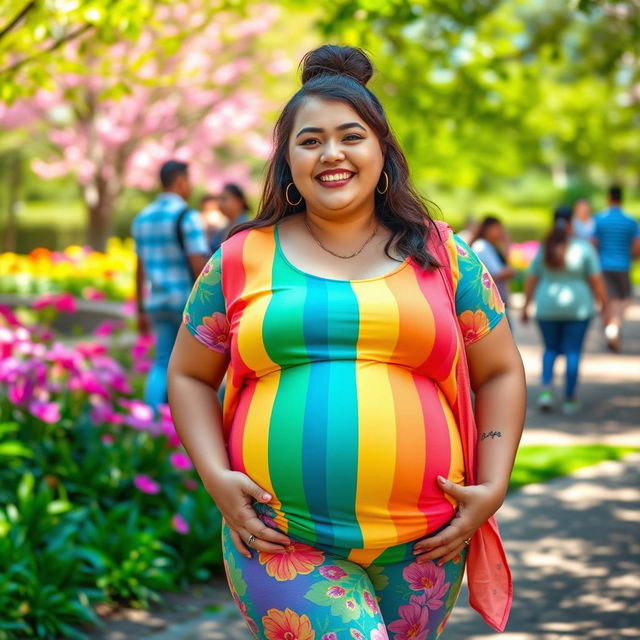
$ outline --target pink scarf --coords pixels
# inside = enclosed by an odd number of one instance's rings
[[[468,550],[467,563],[467,575],[470,605],[480,613],[489,626],[498,631],[503,631],[507,623],[513,596],[513,586],[506,556],[499,533],[496,520],[493,516],[474,533]],[[461,347],[456,370],[456,401],[452,409],[459,427],[461,437],[467,484],[475,484],[477,468],[476,456],[478,435],[471,398],[471,387],[465,350]],[[449,255],[444,243],[431,242],[431,249],[443,267],[440,271],[444,280],[452,310],[455,316],[455,295]],[[452,231],[447,223],[437,222],[436,226],[443,239],[448,237]],[[461,331],[457,323],[460,345],[464,345]]]

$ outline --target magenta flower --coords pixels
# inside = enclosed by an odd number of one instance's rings
[[[107,337],[111,336],[114,332],[122,329],[125,327],[125,323],[121,321],[104,321],[94,330],[93,335],[97,337]]]
[[[88,300],[97,301],[101,301],[106,299],[106,294],[99,290],[93,287],[85,287],[82,292],[83,297]]]
[[[44,422],[51,424],[59,422],[61,418],[60,409],[57,403],[34,400],[29,405],[29,412],[34,416]]]
[[[174,514],[171,521],[173,529],[180,534],[185,535],[189,532],[189,526],[185,519],[179,514]]]
[[[398,612],[401,618],[388,625],[388,629],[396,634],[394,640],[425,640],[429,632],[428,626],[429,610],[427,607],[422,607],[411,598],[410,604],[400,606]]]
[[[346,590],[344,588],[337,586],[331,586],[326,590],[326,595],[331,598],[342,598],[346,594]]]
[[[171,453],[170,457],[170,461],[173,467],[178,470],[188,470],[194,467],[189,457],[184,453],[180,451]]]
[[[326,566],[321,566],[319,569],[320,574],[324,577],[331,580],[338,580],[348,575],[343,569],[338,566],[332,565],[328,565]]]
[[[321,640],[337,640],[337,635],[333,632],[329,632],[322,635]]]
[[[102,443],[106,445],[110,445],[114,443],[114,439],[113,435],[109,434],[103,434],[101,438]]]
[[[214,350],[223,353],[228,352],[230,340],[229,333],[229,324],[225,314],[216,311],[212,316],[203,318],[203,323],[196,328],[197,338],[204,344]]]
[[[365,636],[358,630],[352,628],[351,630],[350,628],[350,634],[354,640],[365,640]]]
[[[374,613],[378,611],[378,605],[376,601],[369,592],[365,590],[363,596],[364,594],[364,599],[367,606],[370,611]]]
[[[413,563],[406,567],[403,572],[403,577],[413,591],[422,591],[425,599],[425,603],[428,608],[433,610],[441,608],[444,605],[441,599],[446,593],[450,583],[445,583],[445,571],[443,567],[438,567],[433,561],[422,563]]]
[[[124,316],[131,317],[135,315],[136,310],[136,306],[134,302],[132,301],[128,301],[122,304],[121,310]]]
[[[190,478],[185,478],[183,481],[183,485],[186,489],[190,491],[194,491],[198,488],[198,484],[197,483],[194,479]]]
[[[137,489],[142,492],[148,494],[158,494],[160,491],[160,485],[148,476],[146,475],[140,474],[135,476],[134,480],[134,484]]]

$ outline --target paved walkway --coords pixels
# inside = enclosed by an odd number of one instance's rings
[[[619,462],[607,462],[541,485],[531,485],[508,496],[499,517],[515,582],[515,598],[511,617],[505,634],[495,634],[466,603],[467,595],[464,591],[442,640],[475,640],[491,638],[506,640],[620,640],[640,637],[640,453]],[[530,444],[614,443],[640,446],[640,305],[631,308],[623,355],[614,355],[604,352],[599,328],[595,322],[589,333],[580,393],[583,406],[578,416],[566,417],[557,412],[542,415],[535,409],[540,363],[540,350],[535,327],[516,324],[516,336],[526,365],[529,387],[529,406],[523,442]],[[250,636],[239,619],[222,581],[193,593],[173,598],[171,609],[156,613],[121,613],[122,622],[114,622],[104,631],[91,637],[107,640],[121,640],[144,637],[150,640],[249,640]],[[200,610],[213,606],[217,611],[194,618]]]

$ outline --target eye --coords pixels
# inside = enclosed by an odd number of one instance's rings
[[[313,138],[309,138],[304,140],[299,144],[302,146],[310,146],[318,142],[318,140]]]
[[[352,134],[348,134],[344,137],[344,141],[356,141],[364,139],[363,137],[357,134],[353,133]]]

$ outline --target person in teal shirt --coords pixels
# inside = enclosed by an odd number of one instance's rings
[[[529,317],[528,310],[531,300],[535,301],[535,315],[544,343],[542,370],[542,389],[538,397],[538,404],[541,410],[548,411],[553,407],[553,392],[552,388],[554,364],[559,355],[564,354],[566,358],[566,378],[563,410],[565,414],[574,414],[578,407],[576,399],[579,365],[585,336],[590,320],[596,314],[595,301],[599,302],[604,318],[608,316],[607,298],[598,258],[593,247],[589,242],[572,236],[571,229],[572,209],[561,205],[554,213],[554,224],[530,266],[525,284],[525,301],[521,320],[526,323]]]

